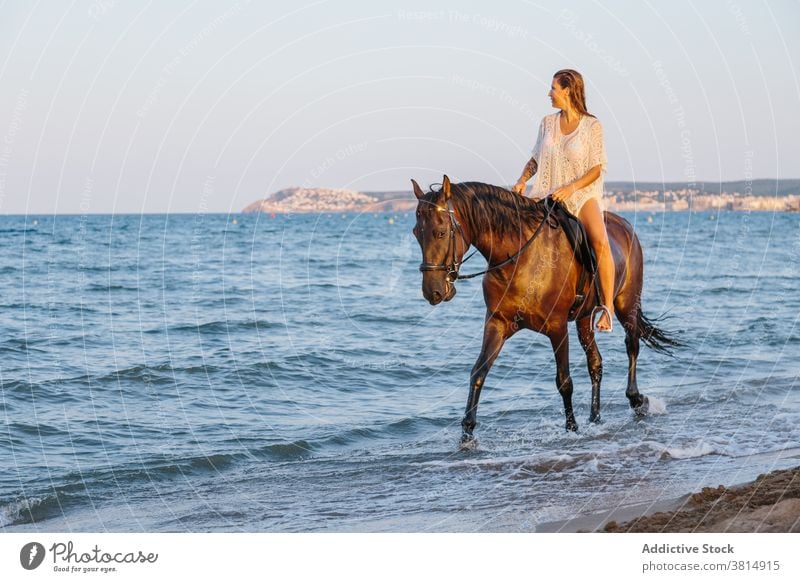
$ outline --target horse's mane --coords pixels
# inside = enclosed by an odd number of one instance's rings
[[[544,218],[546,211],[543,203],[519,195],[499,186],[477,182],[464,182],[451,185],[451,198],[453,206],[459,216],[468,223],[471,230],[489,231],[500,237],[519,234],[523,226],[532,227]],[[432,192],[432,202],[440,195],[441,189]]]

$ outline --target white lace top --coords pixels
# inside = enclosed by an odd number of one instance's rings
[[[596,118],[589,116],[582,116],[576,129],[568,135],[561,135],[559,119],[560,111],[544,117],[540,125],[538,137],[531,156],[537,161],[538,167],[530,196],[537,198],[546,197],[558,188],[583,176],[588,170],[597,165],[602,165],[600,177],[588,186],[576,192],[564,203],[568,210],[577,216],[584,203],[591,198],[597,199],[602,209],[603,175],[606,170],[607,160],[604,143],[602,125]]]

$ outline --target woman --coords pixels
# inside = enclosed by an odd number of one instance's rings
[[[615,270],[604,222],[602,203],[603,185],[602,173],[607,163],[601,123],[586,109],[583,77],[576,70],[564,69],[554,75],[549,94],[552,106],[561,110],[545,117],[541,122],[537,140],[530,159],[512,190],[524,196],[526,182],[536,174],[531,196],[538,199],[547,196],[561,203],[580,220],[586,231],[597,256],[598,272],[603,296],[595,328],[599,331],[612,332]]]

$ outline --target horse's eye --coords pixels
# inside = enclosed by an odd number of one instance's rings
[[[446,233],[443,231],[437,231],[436,235],[438,239],[444,238]]]

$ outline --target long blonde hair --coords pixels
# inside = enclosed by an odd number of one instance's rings
[[[562,89],[570,89],[569,98],[572,106],[577,110],[579,114],[595,117],[588,112],[586,105],[584,80],[580,73],[572,69],[563,69],[556,72],[553,77]]]

